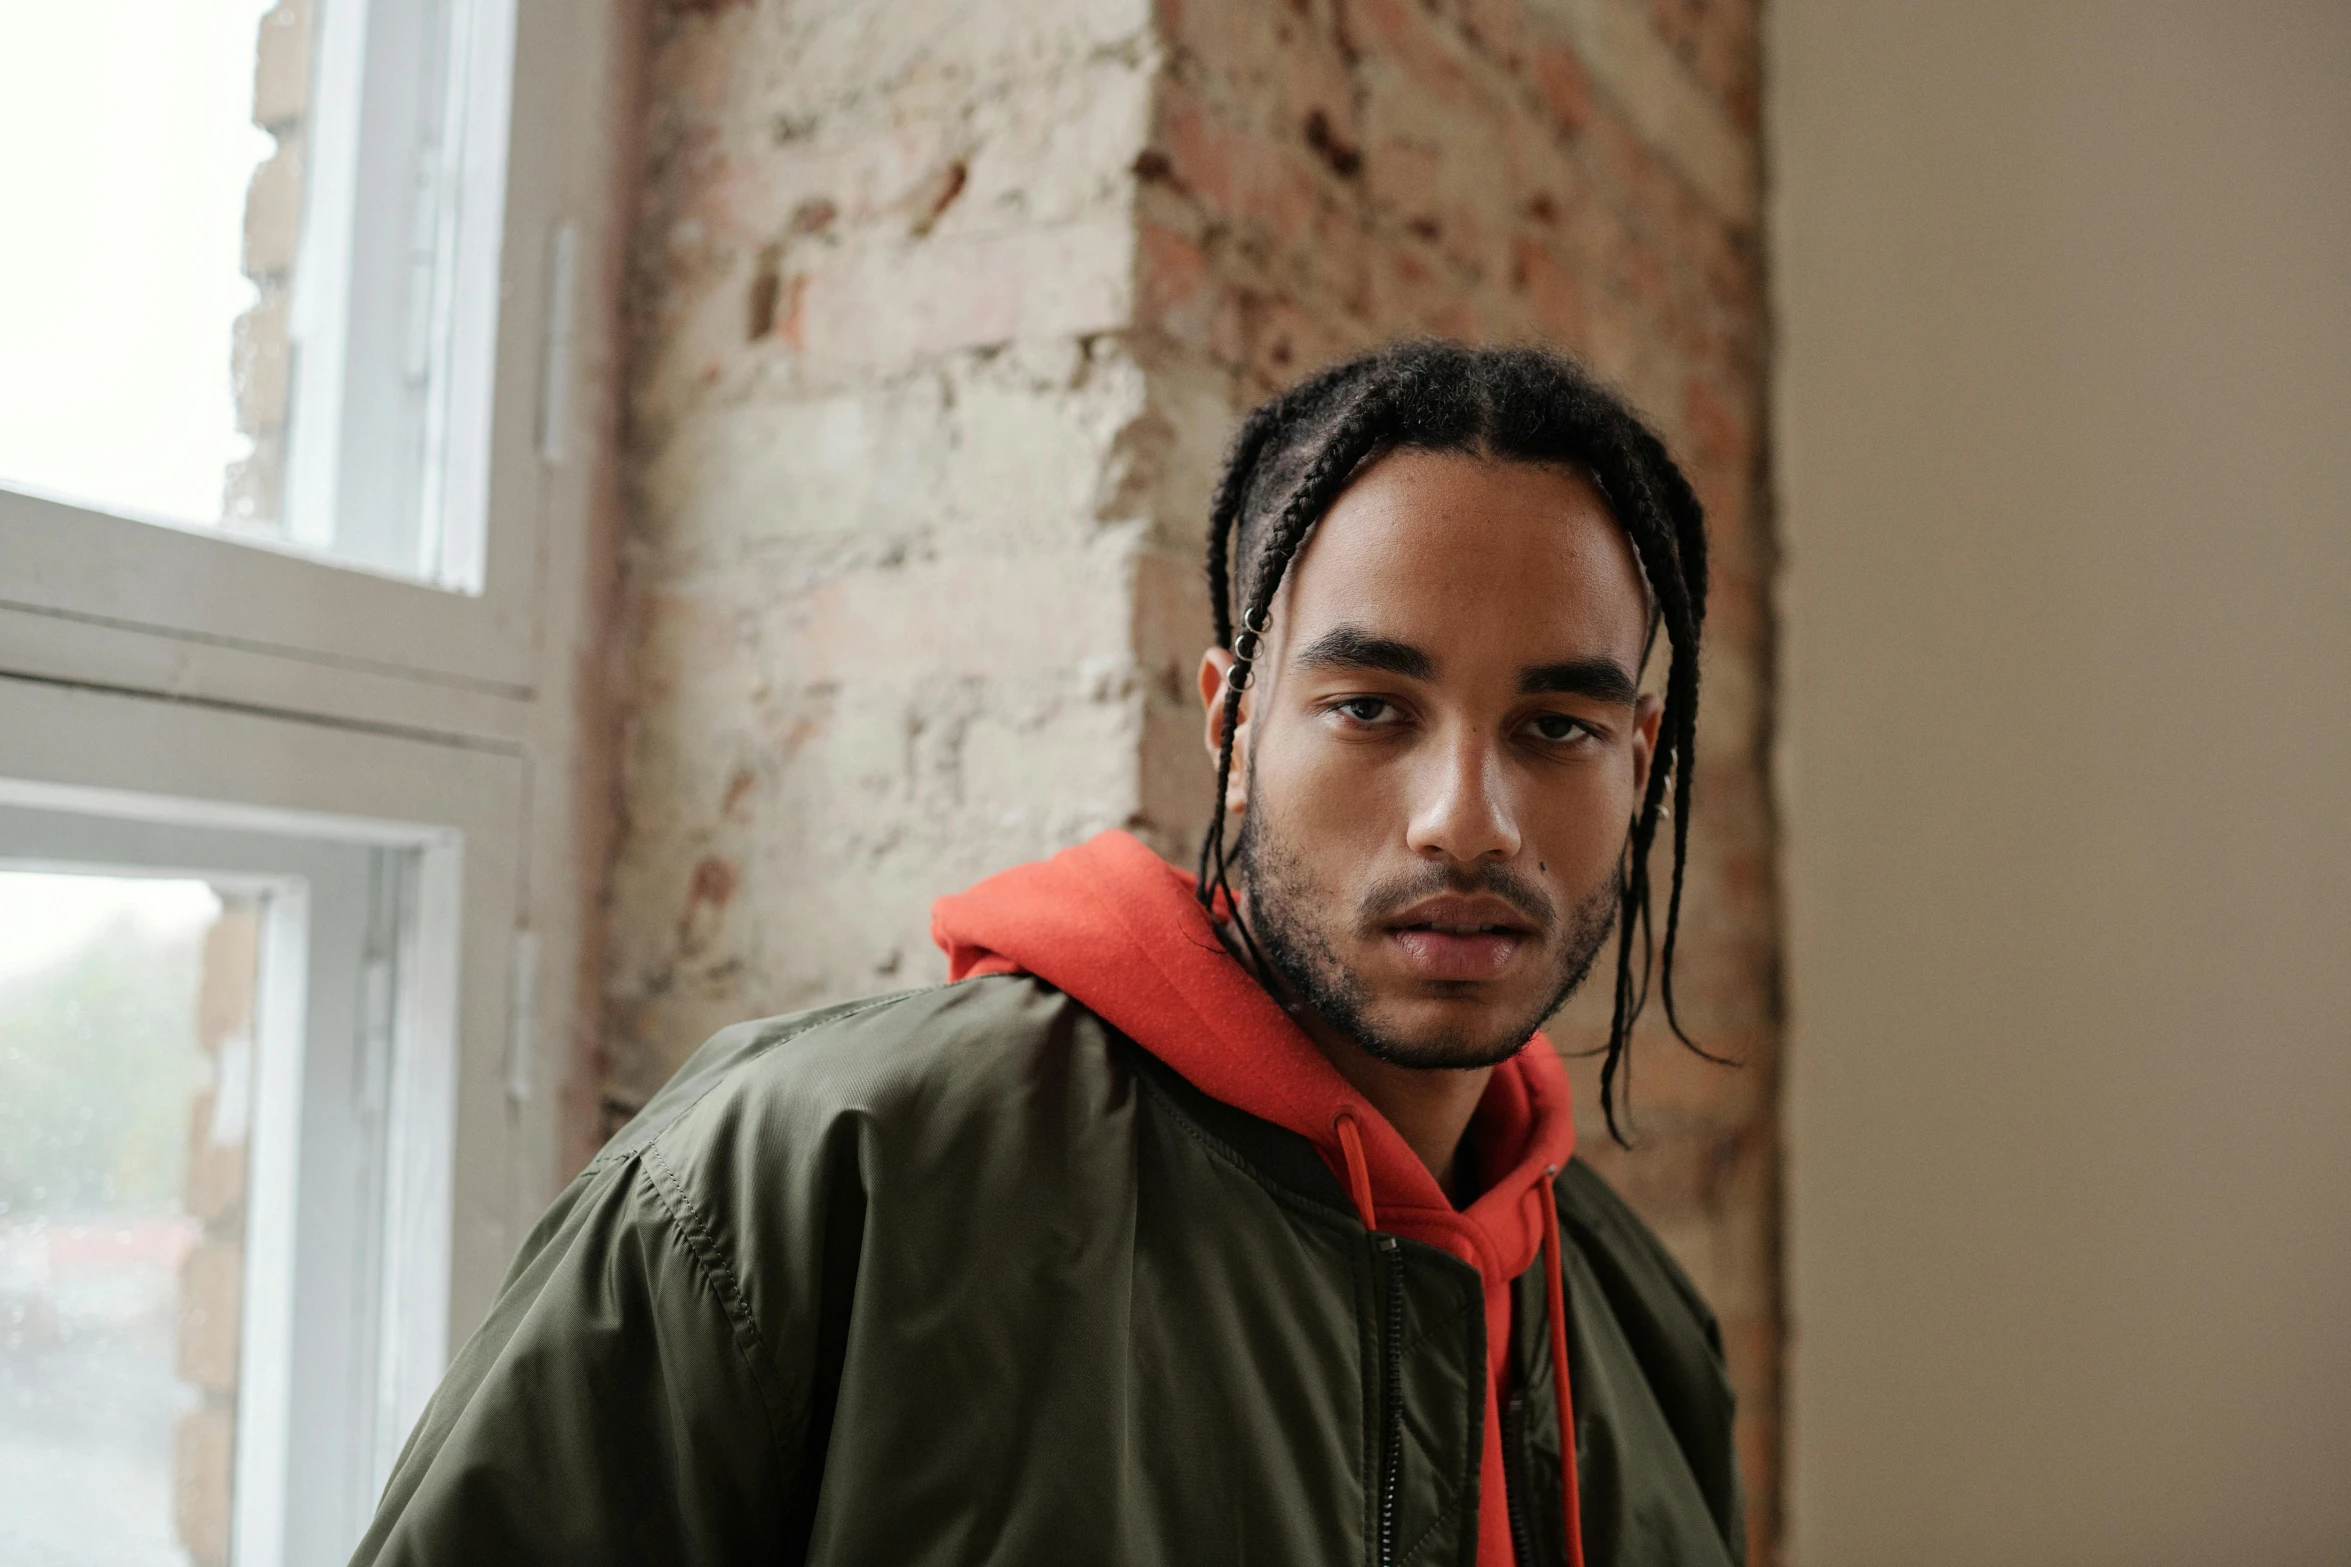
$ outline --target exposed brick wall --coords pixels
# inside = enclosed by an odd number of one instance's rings
[[[948,1],[898,6],[685,5],[657,13],[635,294],[637,351],[628,432],[635,495],[623,566],[634,688],[622,741],[622,839],[613,875],[609,958],[617,1106],[638,1103],[708,1031],[742,1017],[935,979],[926,906],[939,891],[1136,816],[1139,711],[1130,611],[1143,528],[1126,450],[1146,399],[1142,375],[1118,335],[1133,315],[1132,158],[1147,129],[1154,46],[1142,1],[973,6]]]
[[[1752,137],[1761,133],[1761,82],[1759,38],[1759,7],[1751,0],[1651,0],[1650,8],[1658,32],[1686,68],[1713,94],[1735,126]]]
[[[635,680],[624,737],[623,832],[611,889],[612,1112],[637,1104],[707,1032],[737,1018],[935,978],[926,906],[941,891],[1113,824],[1180,855],[1196,843],[1209,791],[1190,676],[1208,627],[1198,565],[1207,498],[1232,420],[1251,401],[1344,352],[1409,332],[1564,343],[1622,386],[1659,424],[1707,502],[1716,552],[1682,986],[1686,1020],[1742,1070],[1706,1066],[1646,1029],[1637,1055],[1638,1151],[1614,1153],[1592,1115],[1583,1146],[1661,1232],[1721,1313],[1739,1387],[1757,1562],[1777,1539],[1777,1005],[1772,826],[1766,779],[1770,548],[1761,467],[1765,357],[1754,6],[1746,0],[1188,0],[811,7],[769,1],[673,5],[656,16],[646,195],[638,242],[627,625]],[[1605,1021],[1586,997],[1554,1029],[1569,1049],[1588,1047]]]
[[[232,378],[238,428],[255,442],[251,453],[231,466],[226,478],[222,517],[232,528],[269,535],[282,532],[282,500],[291,363],[288,309],[304,199],[304,129],[310,96],[312,18],[311,0],[281,0],[259,21],[252,121],[277,139],[272,155],[256,168],[247,196],[243,269],[260,296],[235,324],[232,348]]]
[[[174,1439],[174,1511],[178,1541],[197,1567],[226,1563],[229,1551],[241,1301],[248,1138],[261,906],[251,898],[231,897],[207,933],[202,951],[197,1009],[197,1041],[213,1063],[213,1082],[190,1105],[183,1199],[186,1210],[203,1228],[182,1262],[178,1306],[177,1375],[196,1393],[196,1403],[179,1420]]]

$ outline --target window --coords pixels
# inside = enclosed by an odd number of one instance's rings
[[[213,1562],[308,1561],[346,1555],[392,1455],[376,1386],[386,1359],[378,1341],[417,1334],[385,1276],[394,1060],[423,1047],[403,983],[416,966],[415,851],[1,807],[0,929],[33,933],[0,983],[0,1137],[0,1419],[0,1541],[8,1560]],[[80,863],[20,858],[32,848],[92,856]]]
[[[0,24],[0,148],[0,204],[36,242],[0,252],[0,359],[15,369],[0,393],[0,484],[122,517],[210,529],[460,591],[481,588],[512,30],[511,0],[88,0],[89,4],[19,8]]]
[[[625,12],[552,0],[81,0],[0,8],[0,201],[12,215],[0,280],[0,886],[0,1540],[0,1561],[286,1564],[346,1559],[403,1439],[565,1171],[557,1092],[583,907],[577,680],[593,645],[587,606],[596,427],[572,414],[574,274],[593,278],[620,220],[612,96],[624,76]],[[129,1021],[90,1037],[55,1021],[77,983]],[[607,359],[609,302],[581,325],[584,358]]]
[[[0,380],[0,485],[41,490],[105,509],[188,524],[219,522],[229,467],[243,455],[230,381],[232,328],[255,294],[239,271],[246,184],[272,143],[249,119],[255,64],[253,38],[264,0],[173,5],[150,0],[88,0],[88,4],[15,8],[0,29],[0,145],[20,150],[0,158],[0,210],[11,212],[13,241],[0,252],[0,357],[15,372]]]
[[[226,1554],[229,1447],[235,1416],[238,1293],[250,1123],[258,910],[254,900],[195,880],[0,870],[0,1554],[12,1560],[175,1561]]]
[[[47,735],[52,745],[19,747],[16,777],[0,779],[0,936],[41,933],[10,948],[0,1009],[0,1451],[40,1455],[30,1473],[0,1461],[0,1560],[225,1561],[244,1567],[343,1559],[355,1544],[393,1459],[445,1364],[453,1314],[479,1312],[518,1233],[457,1233],[457,1181],[500,1195],[510,1179],[505,1139],[530,1092],[529,1031],[514,1027],[518,766],[410,741],[200,710],[0,681],[0,733]],[[107,1545],[64,1510],[115,1485]],[[243,771],[246,799],[229,805],[176,792]],[[43,779],[79,748],[106,784]],[[51,1554],[59,1530],[80,1528],[78,1554]],[[190,740],[230,742],[211,758],[190,754]],[[458,1118],[489,1124],[462,1147]],[[461,1082],[466,1038],[482,1068]]]
[[[0,209],[12,213],[0,287],[0,606],[519,693],[532,687],[547,498],[566,462],[577,221],[565,208],[566,176],[586,155],[559,137],[545,92],[516,165],[517,35],[525,14],[562,26],[558,0],[95,0],[0,10]],[[544,70],[561,70],[571,40],[540,44]]]

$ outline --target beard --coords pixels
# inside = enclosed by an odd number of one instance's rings
[[[1291,994],[1372,1057],[1391,1065],[1420,1070],[1485,1068],[1509,1060],[1582,983],[1616,924],[1622,889],[1616,876],[1607,877],[1562,917],[1553,898],[1538,884],[1505,866],[1425,867],[1374,885],[1361,896],[1352,924],[1355,935],[1377,938],[1384,916],[1433,895],[1486,893],[1502,898],[1530,920],[1555,957],[1545,998],[1526,1015],[1480,1033],[1467,1028],[1411,1037],[1383,1027],[1373,1015],[1376,999],[1363,977],[1340,961],[1333,937],[1343,928],[1342,901],[1314,881],[1300,858],[1255,808],[1245,813],[1232,855],[1247,897],[1249,930],[1259,952]],[[1435,981],[1434,994],[1471,999],[1474,981]]]

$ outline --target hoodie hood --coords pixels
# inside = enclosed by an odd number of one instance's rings
[[[1456,1209],[1430,1172],[1378,1110],[1354,1089],[1221,941],[1195,897],[1195,883],[1125,832],[1112,831],[1041,861],[1013,868],[933,905],[933,938],[948,956],[950,979],[990,973],[1028,973],[1068,993],[1207,1094],[1309,1139],[1349,1192],[1367,1226],[1440,1246],[1505,1285],[1530,1266],[1543,1236],[1529,1193],[1564,1165],[1575,1147],[1569,1084],[1556,1052],[1540,1034],[1495,1070],[1469,1132],[1483,1189],[1465,1209]],[[1349,1140],[1360,1143],[1360,1161],[1350,1157]]]

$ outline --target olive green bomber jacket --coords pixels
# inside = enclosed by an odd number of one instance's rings
[[[567,1189],[529,1237],[486,1323],[460,1353],[401,1457],[356,1563],[1375,1563],[1384,1538],[1397,1564],[1474,1561],[1486,1332],[1476,1271],[1435,1248],[1366,1233],[1338,1182],[1303,1139],[1208,1097],[1069,997],[1027,976],[1000,976],[732,1028],[715,1037]],[[1744,1552],[1729,1395],[1713,1318],[1658,1243],[1580,1160],[1558,1177],[1585,1561],[1601,1564],[1736,1564]],[[1509,1501],[1523,1562],[1562,1560],[1558,1420],[1539,1394],[1504,1410]],[[1540,1262],[1515,1284],[1518,1386],[1549,1387]]]

